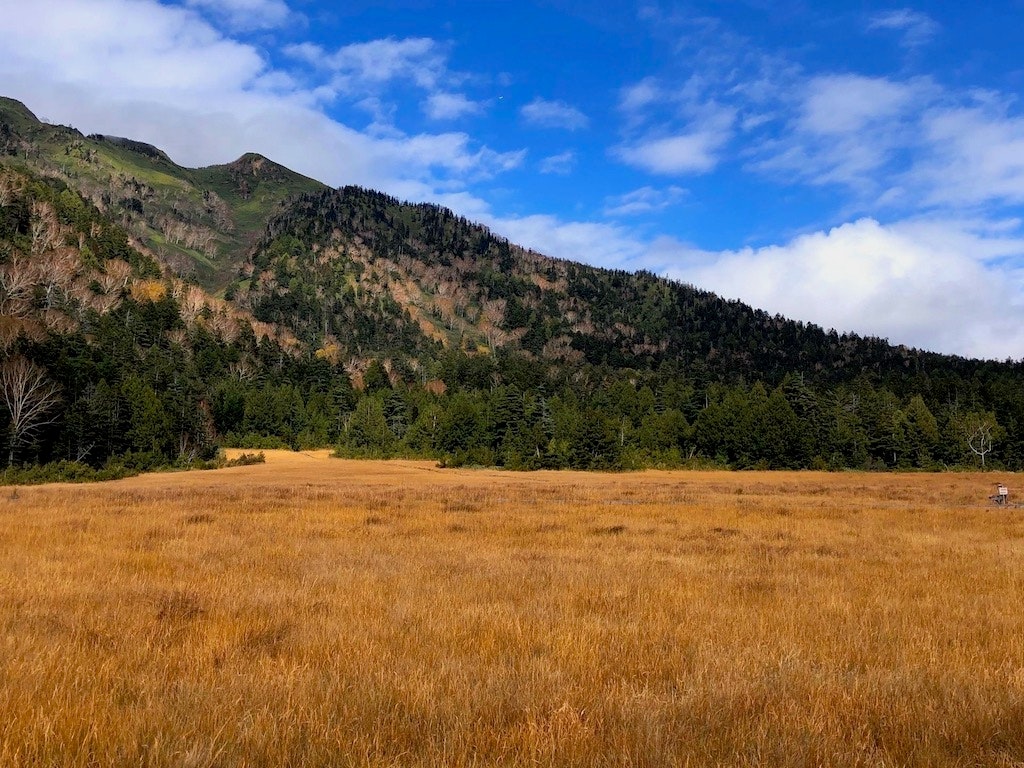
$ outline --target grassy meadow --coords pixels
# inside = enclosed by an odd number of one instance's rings
[[[795,766],[1024,766],[1024,511],[986,505],[997,479],[1024,493],[1014,477],[989,475],[645,472],[632,474],[532,473],[439,469],[427,462],[359,462],[269,451],[267,464],[198,473],[155,474],[103,484],[0,488],[0,765],[5,766]]]

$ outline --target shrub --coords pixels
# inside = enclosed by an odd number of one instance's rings
[[[64,460],[41,465],[34,465],[22,468],[9,468],[0,474],[0,485],[36,485],[50,483],[84,483],[119,479],[139,474],[138,470],[123,464],[110,464],[98,469],[83,463]]]

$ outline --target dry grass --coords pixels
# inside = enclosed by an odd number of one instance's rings
[[[95,486],[39,486],[0,500],[0,766],[322,766],[615,765],[927,766],[1024,765],[1024,512],[985,507],[992,476],[928,475],[661,473],[606,475],[437,470],[431,464],[350,462],[312,455],[268,454],[268,464],[205,473],[154,475]]]

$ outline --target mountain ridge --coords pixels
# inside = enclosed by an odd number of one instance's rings
[[[706,316],[685,340],[677,336],[698,313],[717,316],[719,331],[746,332],[748,348],[755,341],[763,350],[748,349],[749,354],[780,354],[779,368],[795,372],[803,363],[785,352],[785,340],[768,341],[768,337],[813,337],[814,344],[834,347],[832,358],[819,363],[841,368],[859,355],[884,353],[892,365],[921,367],[930,361],[967,359],[890,344],[884,339],[824,330],[815,324],[789,320],[680,282],[646,273],[607,270],[545,256],[523,248],[445,208],[427,203],[407,204],[385,194],[355,187],[346,187],[301,197],[270,221],[267,232],[247,262],[248,287],[242,292],[251,308],[266,321],[283,321],[297,329],[301,321],[258,304],[260,290],[250,274],[264,272],[272,265],[275,240],[297,238],[280,267],[305,258],[311,271],[314,254],[330,251],[335,259],[355,259],[394,295],[406,294],[399,304],[423,311],[413,313],[421,326],[430,325],[429,336],[449,335],[458,328],[470,334],[468,349],[510,346],[540,355],[544,344],[553,343],[564,352],[573,349],[592,363],[600,362],[600,350],[585,348],[592,342],[613,353],[607,342],[618,338],[625,358],[648,357],[660,361],[676,355],[714,359],[728,350],[717,349]],[[296,278],[289,268],[283,280],[276,280],[271,293],[280,299],[293,292],[282,284]],[[566,319],[559,334],[549,327],[541,341],[535,334],[556,317]],[[553,310],[544,318],[534,310],[546,302]],[[308,315],[320,314],[323,308],[307,304]],[[644,329],[645,320],[657,316],[657,322]],[[563,294],[570,285],[576,286],[571,297]],[[438,323],[447,325],[448,335],[439,330]],[[605,306],[595,312],[595,301]]]
[[[381,192],[350,186],[333,190],[253,152],[228,163],[186,170],[153,145],[39,123],[29,109],[8,100],[0,106],[0,360],[25,359],[62,387],[58,415],[24,433],[9,413],[3,447],[20,460],[129,461],[141,466],[204,455],[220,444],[313,446],[332,443],[355,455],[404,453],[520,468],[678,466],[692,460],[731,466],[869,468],[964,466],[972,462],[971,429],[987,430],[988,460],[1007,466],[1024,466],[1024,400],[1021,363],[984,361],[923,351],[784,318],[651,273],[603,269],[541,255],[433,203],[408,204]]]
[[[309,183],[310,189],[300,189],[298,193],[311,192],[332,193],[331,189],[322,182],[299,174],[258,153],[246,152],[231,162],[194,168],[177,165],[163,150],[150,144],[123,137],[94,135],[85,138],[119,146],[152,160],[168,164],[194,184],[210,191],[227,190],[244,199],[251,198],[254,193],[247,182],[250,177],[257,183],[284,184],[291,185]],[[221,273],[218,282],[210,284],[198,277],[200,284],[216,293],[221,292],[235,276],[228,273],[245,267],[252,256],[248,252],[264,234],[261,229],[273,215],[285,213],[283,199],[278,210],[261,210],[258,215],[262,217],[245,228],[249,239],[232,253],[233,258]],[[12,115],[20,115],[21,120],[32,120],[37,128],[45,126],[25,104],[15,100],[0,96],[0,124]],[[892,343],[886,339],[859,334],[855,332],[836,334],[844,338],[854,337],[873,340],[912,353],[934,354],[950,358],[961,357]],[[771,315],[741,301],[733,300],[726,303],[748,308],[758,314]],[[77,129],[58,125],[57,130],[69,131],[81,138],[81,134]],[[417,206],[425,204],[409,204],[390,197],[392,204]],[[817,324],[791,319],[799,324],[819,328]],[[178,275],[183,271],[177,263],[172,268]],[[142,243],[152,247],[153,243],[142,237]],[[565,261],[547,256],[541,256],[554,262]],[[700,293],[712,293],[689,285]],[[680,281],[668,280],[668,282],[688,286]],[[788,320],[775,313],[774,318]],[[451,216],[457,216],[452,211],[446,211]],[[641,270],[635,274],[647,274]],[[827,333],[834,332],[821,328]],[[517,246],[520,251],[528,251]]]
[[[24,168],[62,179],[106,213],[117,218],[134,237],[177,274],[194,280],[213,293],[222,292],[260,233],[267,217],[288,199],[303,192],[327,188],[322,184],[251,152],[229,163],[196,168],[182,167],[156,146],[133,139],[95,134],[85,136],[75,128],[43,124],[22,102],[0,98],[0,153]]]

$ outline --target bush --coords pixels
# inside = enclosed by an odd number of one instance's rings
[[[83,463],[64,460],[42,465],[37,465],[21,468],[9,468],[0,474],[0,485],[34,485],[59,482],[74,483],[94,482],[119,479],[140,474],[137,470],[122,464],[113,465],[108,463],[105,467],[98,469]]]
[[[114,468],[121,467],[129,470],[136,474],[147,471],[151,471],[168,465],[168,459],[161,453],[156,451],[140,451],[134,452],[130,451],[118,456],[112,456],[108,461],[105,467]]]
[[[255,454],[244,453],[233,459],[224,461],[223,467],[247,466],[265,463],[266,459],[264,452],[254,453]]]
[[[207,470],[238,466],[245,466],[265,463],[265,453],[244,453],[232,460],[226,460],[222,454],[210,460],[197,460],[187,464],[168,464],[161,454],[150,452],[130,452],[120,456],[113,457],[101,468],[96,468],[84,463],[64,460],[41,465],[33,465],[17,468],[9,468],[0,473],[0,486],[33,485],[52,483],[76,483],[99,482],[120,479],[137,475],[147,471],[168,470]]]
[[[487,447],[480,446],[458,451],[444,456],[439,463],[439,467],[492,467],[496,465],[496,457],[494,451]]]

